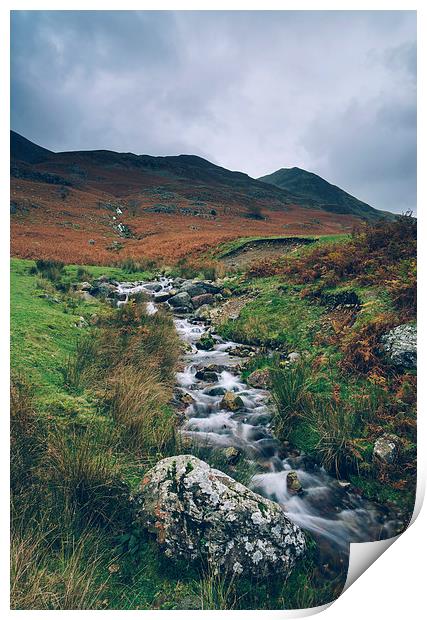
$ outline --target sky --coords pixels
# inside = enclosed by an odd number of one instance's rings
[[[11,21],[11,128],[34,142],[54,151],[100,149],[155,155],[196,154],[222,166],[258,177],[282,168],[297,166],[312,171],[375,207],[396,212],[416,209],[416,15],[414,11],[113,11],[13,11]]]

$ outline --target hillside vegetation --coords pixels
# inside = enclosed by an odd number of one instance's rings
[[[84,301],[71,285],[105,275],[127,281],[130,273],[116,268],[66,266],[54,261],[12,260],[11,499],[11,605],[13,609],[189,609],[278,608],[320,604],[332,598],[334,584],[310,585],[316,574],[314,549],[285,583],[282,579],[229,581],[215,574],[212,566],[182,566],[165,558],[151,536],[132,525],[133,509],[131,498],[148,469],[162,458],[191,451],[223,471],[228,471],[224,458],[194,446],[182,445],[177,430],[181,418],[170,404],[181,347],[170,314],[161,311],[148,316],[144,299],[136,298],[119,310],[98,301]],[[233,469],[233,476],[247,483],[247,472]],[[152,278],[152,273],[134,272],[133,277]]]
[[[228,282],[234,298],[245,300],[238,318],[229,319],[226,313],[217,319],[217,329],[227,338],[276,350],[274,356],[262,355],[251,361],[248,371],[269,367],[278,408],[275,427],[278,436],[315,457],[330,471],[342,478],[347,478],[368,497],[400,506],[408,519],[413,507],[416,477],[415,372],[394,368],[382,353],[381,338],[387,331],[403,323],[410,325],[416,316],[416,222],[409,214],[394,221],[358,227],[350,238],[308,246],[291,255],[259,261]],[[401,438],[400,464],[379,470],[373,461],[374,442],[385,432]],[[289,366],[285,360],[289,352],[298,352],[301,356],[299,362]]]
[[[325,209],[322,202],[252,178],[245,174],[225,169],[199,157],[190,155],[158,157],[101,150],[53,153],[12,132],[11,137],[11,195],[12,255],[22,258],[60,260],[68,263],[109,265],[128,259],[160,259],[171,264],[184,257],[201,255],[218,244],[242,237],[305,234],[320,235],[348,233],[364,214],[351,208]],[[369,216],[380,218],[382,213],[369,208]]]

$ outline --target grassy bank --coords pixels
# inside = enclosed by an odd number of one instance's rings
[[[276,350],[272,357],[262,353],[250,363],[244,374],[259,368],[269,367],[277,406],[275,431],[278,436],[311,455],[339,478],[347,478],[369,498],[400,507],[408,519],[413,507],[416,478],[416,452],[415,371],[404,372],[393,367],[380,355],[380,339],[390,328],[415,320],[415,263],[416,237],[414,220],[406,216],[394,221],[363,227],[350,237],[301,248],[291,255],[259,261],[227,282],[232,299],[240,297],[247,300],[238,318],[224,316],[218,320],[217,331],[227,338]],[[372,457],[375,440],[384,433],[393,433],[401,439],[399,461],[387,469],[376,466]],[[290,352],[298,352],[300,356],[298,363],[290,364],[285,359]]]
[[[79,267],[54,264],[36,266],[32,261],[12,260],[12,359],[11,466],[12,513],[11,528],[11,601],[13,609],[184,609],[287,608],[325,603],[339,593],[340,584],[323,584],[319,578],[314,548],[286,583],[281,578],[260,582],[227,579],[205,566],[180,566],[165,558],[149,535],[133,529],[131,495],[149,467],[162,458],[191,450],[182,447],[176,430],[180,419],[170,404],[180,346],[171,318],[166,312],[148,316],[143,302],[130,303],[118,311],[98,301],[84,301],[75,295],[70,284],[104,275],[127,281],[129,273],[115,268]],[[195,454],[226,472],[227,468],[220,456],[199,450]],[[245,483],[246,471],[231,473]],[[147,273],[137,273],[132,279],[147,278]]]

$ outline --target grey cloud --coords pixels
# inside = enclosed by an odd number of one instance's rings
[[[167,12],[20,11],[12,13],[12,126],[18,132],[52,150],[104,148],[156,155],[186,153],[198,154],[228,168],[259,176],[280,168],[296,165],[316,172],[378,208],[398,211],[415,207],[416,93],[416,12],[389,11],[259,12]]]

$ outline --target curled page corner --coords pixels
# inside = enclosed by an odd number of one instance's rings
[[[357,543],[351,543],[347,577],[342,594],[343,593],[382,555],[400,536],[400,535],[380,541]]]
[[[385,540],[360,543],[350,543],[350,550],[348,570],[346,582],[342,594],[400,537],[405,534],[406,529],[400,534]],[[412,517],[407,529],[412,525],[418,516],[424,499],[425,491],[425,481],[419,478],[418,481],[416,497]]]

